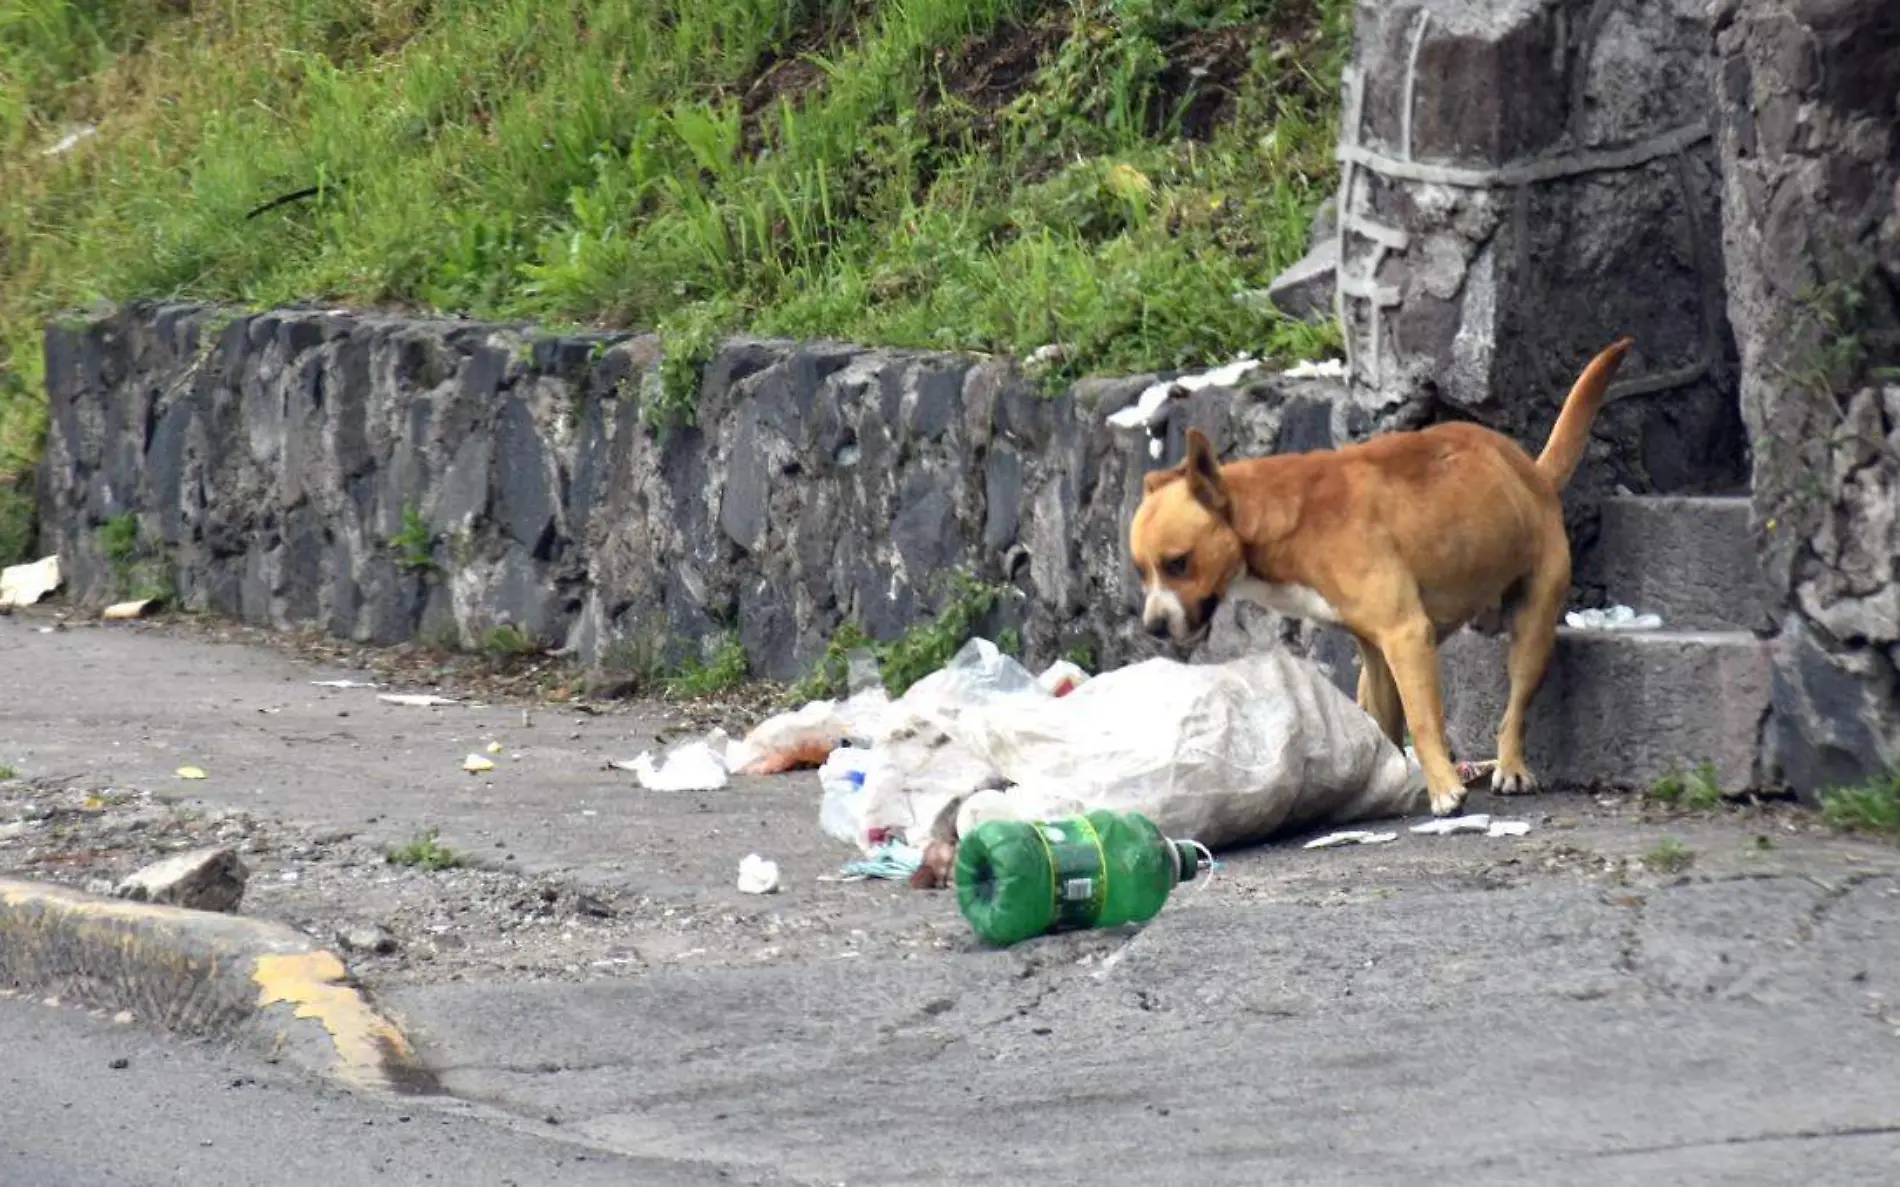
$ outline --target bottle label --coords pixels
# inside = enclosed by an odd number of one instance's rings
[[[1092,927],[1106,902],[1106,865],[1099,835],[1087,819],[1079,817],[1057,823],[1042,823],[1037,826],[1047,846],[1055,873],[1054,883],[1056,918],[1053,930],[1072,930]]]

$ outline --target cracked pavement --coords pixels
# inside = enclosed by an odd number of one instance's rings
[[[34,681],[0,716],[0,759],[24,778],[0,787],[0,869],[83,883],[208,828],[250,846],[250,911],[303,925],[327,941],[350,927],[386,927],[396,950],[355,961],[368,988],[407,1025],[452,1097],[623,1156],[713,1165],[736,1181],[802,1183],[1459,1183],[1892,1184],[1900,1167],[1900,850],[1835,836],[1793,808],[1671,815],[1578,793],[1473,803],[1534,824],[1525,839],[1401,835],[1393,845],[1309,852],[1284,844],[1234,854],[1139,935],[1081,933],[989,953],[973,945],[949,895],[817,880],[850,856],[818,832],[816,778],[743,779],[715,794],[656,795],[601,764],[651,746],[669,711],[639,704],[593,714],[515,704],[424,710],[381,705],[373,692],[311,686],[351,672],[157,625],[41,631],[50,618],[0,618],[0,646]],[[430,873],[387,866],[377,855],[427,827],[479,868]],[[732,888],[739,859],[755,850],[781,863],[784,892],[761,900]],[[465,775],[460,759],[494,738],[506,751],[492,776]],[[1661,873],[1643,860],[1675,840],[1687,868]],[[75,802],[15,831],[31,805]],[[188,762],[211,776],[187,785],[171,773]]]

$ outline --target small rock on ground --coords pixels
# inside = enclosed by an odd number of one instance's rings
[[[124,879],[116,889],[117,896],[134,900],[168,904],[196,910],[234,912],[242,900],[249,872],[235,850],[227,845],[184,852],[147,866]]]

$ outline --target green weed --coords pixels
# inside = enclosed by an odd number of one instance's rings
[[[1093,674],[1097,671],[1097,654],[1093,641],[1083,640],[1073,644],[1064,651],[1061,658],[1081,669],[1085,672]]]
[[[1820,797],[1824,818],[1835,827],[1854,832],[1886,836],[1900,835],[1900,766],[1863,784],[1827,790]]]
[[[389,539],[388,544],[395,554],[397,566],[407,572],[424,575],[435,573],[439,569],[434,559],[435,534],[419,509],[413,505],[404,508],[401,529]]]
[[[636,625],[619,636],[604,650],[599,663],[604,674],[621,679],[632,692],[639,692],[661,686],[667,671],[666,636],[664,630],[656,625],[643,623]]]
[[[542,650],[542,645],[532,632],[511,624],[504,623],[488,630],[482,640],[482,649],[490,655],[498,657],[509,657],[533,654]]]
[[[1705,760],[1686,772],[1673,768],[1652,784],[1648,791],[1648,798],[1658,803],[1700,811],[1714,810],[1726,802],[1715,766]]]
[[[1642,857],[1643,864],[1653,872],[1667,874],[1677,873],[1687,869],[1694,861],[1696,854],[1678,839],[1671,837],[1659,842]]]
[[[688,699],[702,697],[724,692],[743,684],[749,676],[749,661],[744,645],[735,634],[728,633],[719,640],[709,661],[692,658],[687,659],[675,674],[665,679],[662,685],[670,696]]]
[[[115,597],[130,600],[147,600],[168,603],[176,601],[175,570],[162,545],[150,542],[143,536],[137,514],[127,511],[107,519],[96,531],[96,539],[112,576]]]
[[[422,869],[429,872],[436,872],[459,867],[464,863],[461,857],[439,842],[437,829],[429,829],[420,833],[407,844],[389,849],[386,854],[387,863]]]
[[[0,764],[0,782],[10,781],[18,778],[18,772],[13,768],[4,764]]]
[[[787,701],[798,702],[844,695],[848,690],[851,657],[855,654],[868,653],[876,663],[883,686],[892,698],[901,696],[914,682],[943,667],[976,632],[982,619],[1012,587],[985,583],[962,571],[952,571],[946,576],[943,606],[932,621],[918,624],[894,641],[881,642],[868,637],[857,624],[847,622],[836,631],[810,675],[787,691]]]

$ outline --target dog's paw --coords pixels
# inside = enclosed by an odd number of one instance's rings
[[[1461,785],[1454,785],[1448,789],[1431,789],[1430,794],[1430,807],[1434,816],[1445,817],[1460,814],[1466,798],[1466,789]]]
[[[1538,789],[1539,783],[1535,775],[1523,763],[1509,764],[1500,761],[1492,773],[1491,787],[1494,792],[1501,795],[1514,795],[1531,793]]]

